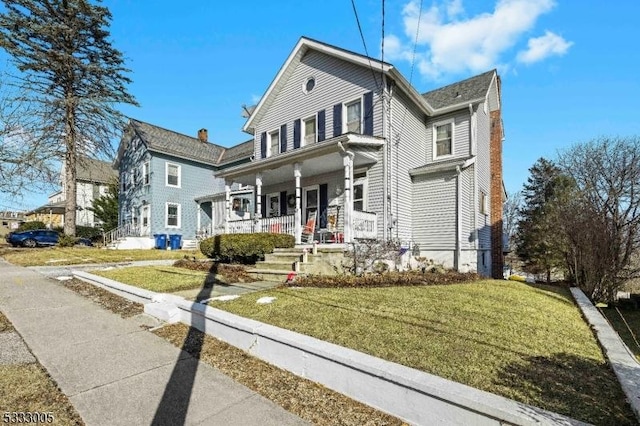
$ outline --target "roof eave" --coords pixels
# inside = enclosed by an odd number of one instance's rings
[[[416,90],[405,78],[396,68],[392,67],[387,72],[396,82],[409,96],[418,106],[422,108],[425,113],[430,116],[434,114],[434,109],[427,101],[423,96],[419,94]]]

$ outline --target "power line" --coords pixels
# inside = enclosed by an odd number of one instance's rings
[[[367,45],[363,33],[355,3],[355,0],[351,0],[351,2],[354,13],[358,28],[367,58],[369,63],[369,67],[371,71],[376,87],[379,92],[380,86],[377,79],[376,75],[371,62],[371,58],[368,52]]]
[[[423,5],[423,0],[420,0],[419,10],[418,17],[416,32],[412,57],[412,61],[410,74],[409,83],[411,83],[414,70],[416,53],[418,40],[419,38],[422,9]]]

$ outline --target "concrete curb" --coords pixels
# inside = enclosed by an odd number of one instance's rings
[[[602,346],[611,365],[618,379],[630,405],[640,423],[640,364],[608,322],[580,289],[575,287],[570,289],[573,296],[585,317],[595,331],[597,338]]]
[[[245,318],[201,304],[174,297],[170,298],[151,296],[146,303],[151,303],[152,298],[164,304],[171,303],[180,310],[180,318],[182,322],[239,348],[258,358],[305,378],[309,379],[412,424],[483,425],[581,425],[586,424],[565,416],[521,403],[436,376],[304,335]],[[94,284],[102,281],[103,288],[111,289],[126,298],[141,297],[137,292],[152,293],[119,283],[89,274],[74,272],[74,276]]]

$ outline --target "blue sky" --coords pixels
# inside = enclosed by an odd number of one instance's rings
[[[406,0],[385,2],[385,59],[397,66],[421,93],[497,67],[502,78],[503,118],[506,137],[504,144],[504,179],[508,192],[520,190],[528,175],[528,169],[540,156],[553,157],[558,149],[603,135],[640,135],[640,86],[637,69],[640,65],[637,42],[640,37],[637,21],[640,3],[628,0],[614,2],[565,0],[433,1]],[[320,2],[282,0],[275,2],[251,1],[240,2],[105,0],[113,15],[111,30],[114,45],[125,53],[134,83],[129,87],[142,106],[122,108],[126,115],[195,137],[198,128],[208,128],[210,140],[226,147],[247,140],[250,136],[242,132],[241,105],[257,103],[298,40],[303,35],[361,53],[365,52],[350,0],[327,0]],[[380,0],[355,0],[369,55],[381,58],[382,8]],[[0,199],[0,207],[31,208],[46,202],[46,195],[33,194],[21,201]]]

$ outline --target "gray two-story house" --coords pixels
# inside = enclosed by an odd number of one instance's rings
[[[308,225],[314,226],[312,239],[347,243],[361,239],[398,239],[417,256],[423,256],[462,271],[476,271],[485,275],[502,276],[502,204],[504,195],[501,156],[503,135],[501,113],[500,80],[495,70],[425,93],[418,92],[393,65],[304,37],[298,42],[246,122],[243,130],[253,136],[252,151],[255,160],[217,171],[216,175],[224,180],[228,212],[233,184],[252,185],[255,189],[255,214],[251,219],[238,220],[227,213],[223,232],[269,231],[291,233],[299,244],[308,240]]]
[[[119,230],[113,234],[116,238],[127,237],[118,244],[118,248],[147,248],[154,247],[154,234],[178,234],[186,242],[195,241],[197,236],[214,233],[215,224],[227,219],[216,205],[225,205],[225,183],[223,179],[214,177],[215,173],[226,167],[232,167],[249,161],[253,153],[253,141],[226,148],[209,142],[207,129],[200,129],[195,138],[137,120],[131,119],[124,131],[117,154],[116,165],[119,171]],[[248,202],[242,204],[242,209],[232,213],[229,218],[241,219],[248,210],[253,210],[253,195],[246,195],[247,191],[236,184],[229,189],[239,198],[244,196]]]

